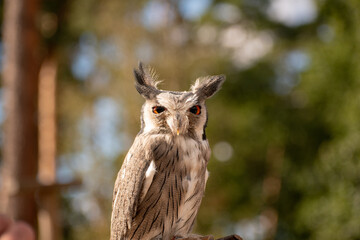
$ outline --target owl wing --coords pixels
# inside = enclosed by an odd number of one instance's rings
[[[125,237],[132,224],[132,220],[136,212],[137,205],[139,201],[141,190],[145,176],[146,171],[152,159],[152,154],[151,154],[149,141],[145,141],[137,137],[134,142],[127,155],[119,172],[115,183],[113,195],[113,207],[111,221],[111,239],[114,240],[125,239]]]

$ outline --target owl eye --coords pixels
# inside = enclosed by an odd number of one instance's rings
[[[201,106],[197,105],[194,106],[189,109],[190,112],[196,115],[199,115],[201,112]]]
[[[162,112],[166,110],[166,108],[161,106],[154,106],[152,109],[153,113],[156,114],[162,113]]]

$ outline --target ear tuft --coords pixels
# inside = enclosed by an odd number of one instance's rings
[[[140,61],[139,64],[138,69],[134,69],[135,82],[135,86],[137,90],[143,97],[147,99],[151,99],[155,97],[159,92],[160,94],[160,90],[157,89],[157,86],[158,82],[156,81],[157,77],[155,72],[152,68],[148,67],[144,67],[144,66]]]
[[[216,75],[214,76],[210,76],[198,78],[192,87],[191,86],[191,91],[197,95],[198,95],[199,99],[203,99],[204,100],[213,96],[221,87],[226,78],[225,75]]]

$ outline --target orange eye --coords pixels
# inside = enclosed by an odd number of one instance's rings
[[[189,109],[190,112],[196,115],[199,115],[201,112],[201,106],[197,105],[194,106]]]
[[[158,114],[166,110],[166,108],[161,106],[154,106],[152,109],[152,110],[154,114]]]

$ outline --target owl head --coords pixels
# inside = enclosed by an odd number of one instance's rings
[[[140,133],[155,134],[170,134],[175,137],[180,136],[185,136],[197,139],[206,139],[205,130],[208,116],[205,101],[212,96],[218,91],[225,80],[225,75],[209,76],[197,79],[191,87],[189,91],[178,92],[161,90],[157,88],[156,76],[153,70],[140,63],[139,68],[134,70],[135,80],[135,86],[137,90],[146,100],[142,108],[141,122],[142,124]]]

